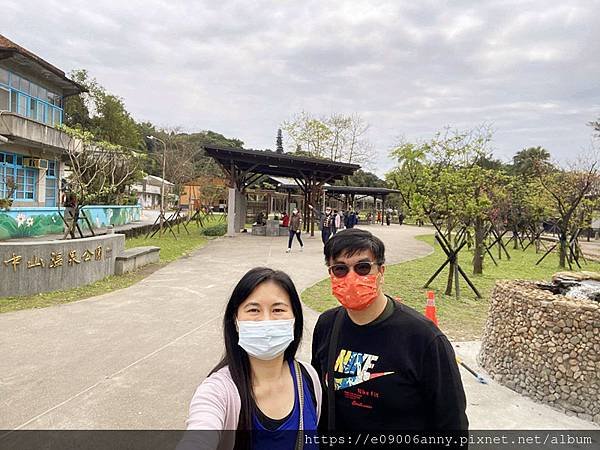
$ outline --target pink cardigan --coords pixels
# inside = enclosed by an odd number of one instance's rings
[[[228,367],[224,367],[211,375],[202,382],[196,390],[189,408],[189,415],[186,422],[187,430],[215,430],[217,433],[198,433],[204,439],[202,448],[209,448],[228,449],[233,448],[235,433],[224,433],[222,437],[219,431],[228,430],[237,430],[241,402],[237,388],[231,377]],[[315,392],[317,405],[317,418],[320,417],[322,399],[321,394],[321,386],[318,375],[310,364],[300,361],[312,380]],[[210,443],[205,441],[210,436]]]

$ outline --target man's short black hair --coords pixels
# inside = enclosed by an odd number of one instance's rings
[[[384,243],[378,238],[368,231],[353,228],[340,231],[330,238],[324,247],[325,263],[329,264],[330,260],[337,258],[339,256],[351,256],[357,253],[367,250],[371,251],[375,259],[375,262],[382,264],[385,262],[385,250]]]

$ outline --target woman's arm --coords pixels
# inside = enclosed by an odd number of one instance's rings
[[[227,409],[227,396],[224,386],[217,380],[211,376],[202,382],[196,390],[189,407],[189,415],[186,424],[188,430],[192,429],[213,430],[223,430],[225,426]]]
[[[179,444],[177,450],[234,448],[234,434],[230,432],[224,434],[223,430],[236,430],[239,413],[239,395],[235,386],[227,378],[227,374],[216,372],[203,381],[201,385],[197,388],[191,401],[189,409],[189,414],[186,424],[187,430]]]

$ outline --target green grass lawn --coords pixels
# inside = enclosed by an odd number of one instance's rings
[[[521,250],[513,250],[511,245],[509,251],[511,260],[497,258],[497,250],[492,250],[498,264],[496,268],[487,254],[484,263],[484,274],[476,276],[472,274],[472,251],[462,251],[459,260],[462,267],[482,295],[483,299],[477,299],[468,286],[461,278],[461,298],[457,299],[453,296],[444,296],[448,271],[447,266],[430,287],[436,294],[437,315],[440,327],[452,340],[474,340],[480,338],[487,315],[490,295],[496,280],[509,279],[549,280],[552,274],[558,271],[558,255],[550,254],[539,266],[534,266],[543,253],[537,254],[531,246],[525,253]],[[422,287],[429,278],[444,261],[444,254],[437,244],[435,246],[433,236],[422,236],[417,238],[434,246],[434,253],[424,258],[398,264],[387,266],[385,274],[385,292],[390,295],[400,297],[403,302],[419,311],[423,311],[426,303],[426,290]],[[320,312],[340,304],[331,294],[329,280],[323,280],[302,293],[302,300],[309,306]],[[600,271],[600,264],[591,262],[582,266],[583,270]]]
[[[119,276],[111,276],[88,285],[67,290],[44,293],[29,296],[0,298],[0,313],[35,308],[41,308],[58,304],[67,303],[103,294],[128,287],[138,282],[159,268],[183,256],[188,255],[205,244],[209,238],[202,234],[203,228],[219,223],[222,219],[217,216],[204,221],[203,227],[198,227],[194,221],[187,226],[190,236],[180,224],[180,234],[175,229],[177,239],[169,232],[161,236],[157,235],[150,239],[145,239],[145,236],[127,239],[125,243],[125,248],[131,248],[143,246],[160,246],[160,263],[146,266],[137,271]]]
[[[203,221],[203,227],[198,227],[195,221],[186,226],[190,233],[188,236],[182,224],[179,227],[179,233],[177,233],[177,226],[173,227],[177,238],[176,240],[168,230],[160,238],[158,234],[151,238],[147,239],[143,236],[127,239],[125,243],[125,249],[144,246],[158,246],[161,248],[160,253],[160,259],[161,263],[168,263],[188,254],[201,246],[207,241],[207,237],[202,234],[202,229],[224,221],[219,215]]]

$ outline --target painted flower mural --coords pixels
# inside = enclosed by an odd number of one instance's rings
[[[63,222],[56,209],[46,208],[18,208],[10,211],[0,211],[0,240],[50,234],[63,234]],[[110,225],[117,226],[126,224],[140,219],[141,213],[141,208],[136,206],[92,206],[84,208],[89,219],[95,228],[102,228]],[[87,229],[87,223],[81,223],[82,228]]]
[[[18,215],[17,213],[16,219],[17,227],[21,227],[25,222],[27,216],[25,214],[21,213],[19,213]]]

